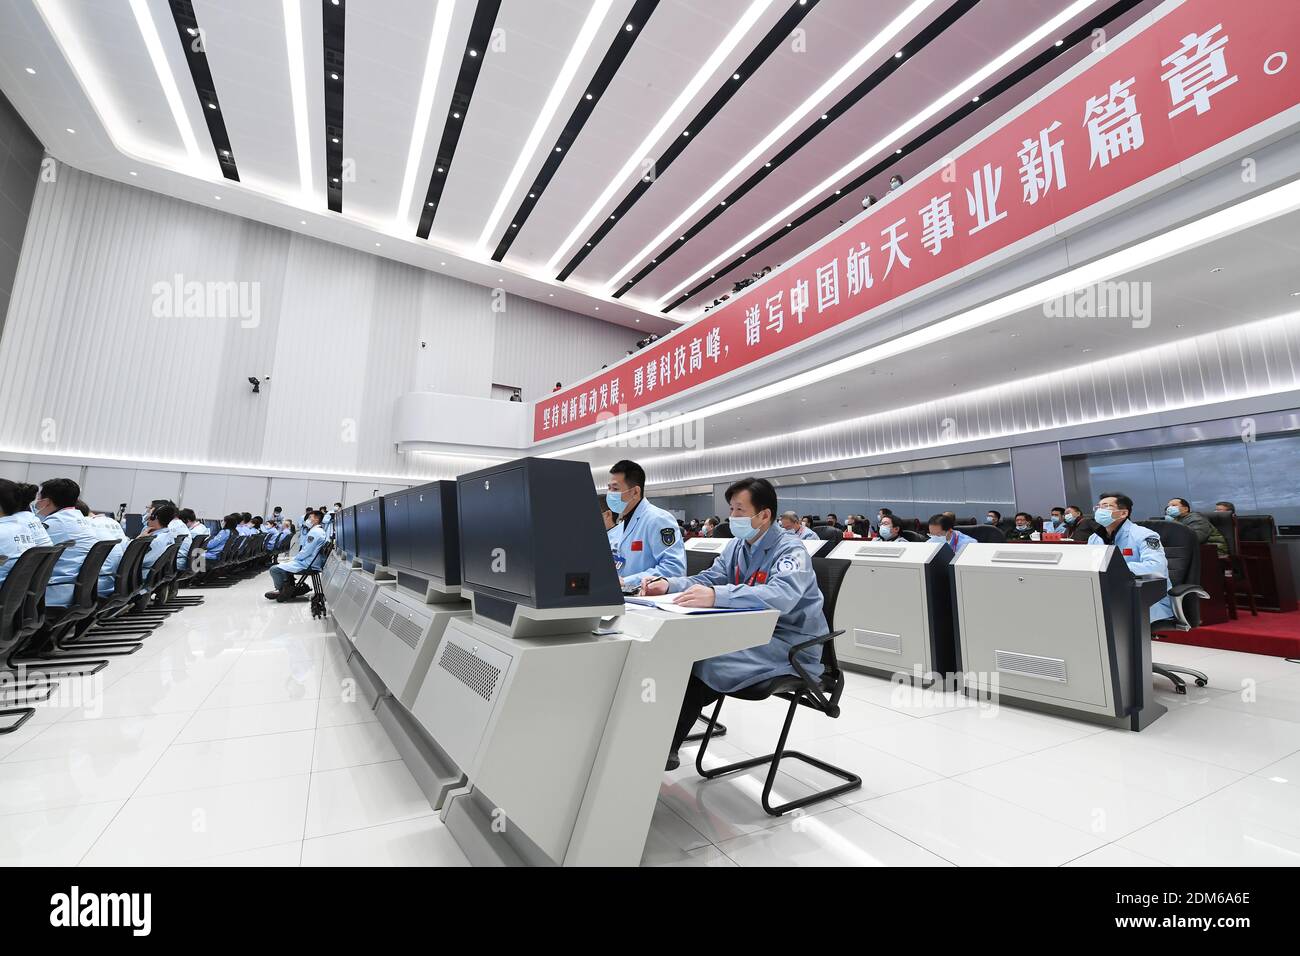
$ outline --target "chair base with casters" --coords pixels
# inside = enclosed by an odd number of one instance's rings
[[[1175,587],[1169,592],[1175,609],[1175,618],[1157,620],[1150,625],[1151,634],[1170,631],[1185,632],[1193,630],[1183,606],[1183,601],[1189,596],[1201,599],[1208,599],[1210,594],[1198,586],[1189,584]],[[1186,682],[1178,675],[1185,675],[1193,678],[1197,687],[1207,687],[1209,678],[1206,674],[1198,670],[1164,664],[1152,661],[1152,672],[1168,679],[1173,685],[1176,693],[1185,695],[1187,691]]]
[[[861,788],[861,776],[804,753],[785,748],[796,710],[802,705],[836,719],[840,712],[838,701],[843,685],[843,676],[835,659],[833,641],[842,631],[833,632],[795,646],[789,652],[789,660],[796,673],[792,675],[782,675],[724,695],[715,703],[696,755],[696,771],[707,780],[767,764],[768,770],[760,800],[763,809],[768,815],[777,816]],[[769,755],[751,758],[711,769],[703,767],[709,741],[714,737],[721,708],[727,696],[748,700],[760,700],[776,696],[790,702],[775,750]],[[781,763],[784,759],[796,759],[843,781],[831,787],[794,800],[773,806],[770,797]],[[799,651],[821,645],[823,655],[824,673],[821,679],[813,679],[797,659]]]

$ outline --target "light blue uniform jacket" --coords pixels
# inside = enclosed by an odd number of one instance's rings
[[[26,521],[21,514],[0,517],[0,585],[5,580],[20,555],[27,550],[37,545],[30,522]],[[48,536],[38,522],[36,526],[41,527],[41,535],[45,537],[48,544]]]
[[[53,513],[43,520],[51,541],[55,544],[66,542],[70,543],[57,560],[46,590],[46,605],[52,607],[70,607],[77,576],[91,547],[100,540],[99,533],[90,519],[84,516],[75,508],[69,507]],[[99,584],[101,590],[104,585],[104,577],[101,573]]]
[[[319,553],[329,539],[323,526],[317,525],[307,532],[305,540],[296,555],[289,561],[277,566],[288,572],[297,573],[314,568],[320,570],[316,563]]]
[[[686,571],[684,544],[676,519],[668,512],[643,499],[637,506],[627,522],[620,521],[615,527],[619,539],[612,546],[616,568],[628,587],[639,585],[643,578],[658,576],[666,579],[681,575]]]
[[[796,537],[801,540],[821,540],[818,534],[810,528],[801,525]]]
[[[715,690],[726,693],[775,677],[795,673],[789,662],[790,647],[827,633],[823,601],[808,552],[799,539],[773,524],[753,546],[738,538],[732,539],[708,570],[691,577],[676,577],[669,580],[669,592],[679,592],[699,583],[714,588],[716,607],[742,609],[774,609],[780,612],[771,641],[767,644],[700,661],[694,665],[693,674]],[[817,647],[800,652],[799,661],[814,679],[822,674],[821,649]]]
[[[144,556],[142,563],[142,572],[147,574],[165,550],[175,543],[175,537],[169,525],[167,528],[162,528],[149,535],[150,547]]]
[[[1166,579],[1166,591],[1169,586],[1167,554],[1163,551],[1158,534],[1152,530],[1126,520],[1112,536],[1112,544],[1119,549],[1131,572],[1135,575],[1160,574]],[[1174,611],[1168,594],[1150,608],[1150,621],[1174,618]],[[1088,544],[1103,544],[1108,543],[1095,533],[1089,537]]]

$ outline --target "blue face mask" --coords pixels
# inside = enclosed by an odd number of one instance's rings
[[[745,516],[730,516],[728,520],[730,529],[734,537],[747,541],[753,536],[754,532],[753,521],[751,517]]]
[[[985,523],[988,524],[993,524],[995,519],[991,516],[986,516]]]
[[[931,542],[938,543],[946,543],[946,537],[942,535],[929,534],[927,539]]]
[[[884,526],[879,529],[880,538],[886,540],[890,539],[893,535],[893,529],[888,526]]]
[[[1169,506],[1166,510],[1166,515],[1171,518],[1177,518],[1181,513],[1180,509],[1176,506]]]
[[[1072,524],[1076,521],[1076,516],[1070,513],[1066,513],[1064,517],[1064,521],[1067,525]]]
[[[621,493],[615,492],[606,492],[606,502],[613,514],[617,517],[621,515],[624,508],[624,504]]]
[[[1114,517],[1111,509],[1101,508],[1097,508],[1094,514],[1094,519],[1100,526],[1107,527],[1113,523]]]

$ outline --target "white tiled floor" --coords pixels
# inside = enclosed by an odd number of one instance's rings
[[[1276,658],[1162,644],[1156,658],[1205,670],[1212,683],[1183,697],[1159,691],[1170,712],[1139,735],[1005,707],[980,709],[951,694],[911,692],[879,679],[849,673],[839,721],[802,710],[791,737],[798,749],[861,774],[863,788],[779,819],[758,807],[763,771],[705,782],[696,775],[690,746],[679,770],[665,776],[642,863],[656,866],[1029,864],[1083,866],[1300,865],[1300,666]],[[179,613],[132,654],[86,682],[68,681],[25,727],[0,739],[0,865],[465,865],[464,856],[424,798],[367,701],[342,695],[346,669],[339,643],[302,603],[281,607],[261,600],[265,580],[205,593],[206,604]],[[731,733],[710,747],[711,764],[771,750],[783,716],[780,703],[729,701],[722,716]],[[823,772],[789,760],[777,780],[776,797],[787,800],[830,782]]]

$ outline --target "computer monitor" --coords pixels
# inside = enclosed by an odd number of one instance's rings
[[[529,457],[463,475],[457,480],[461,570],[464,587],[475,595],[475,613],[502,624],[510,624],[516,606],[539,609],[573,609],[580,618],[584,609],[622,605],[623,599],[601,519],[591,505],[591,468],[582,462]]]
[[[350,506],[343,509],[334,516],[333,529],[336,550],[350,558],[356,553],[355,507]]]
[[[435,481],[384,497],[384,518],[388,568],[396,574],[398,585],[425,595],[429,585],[459,588],[461,582],[456,485],[456,481]]]
[[[359,504],[355,508],[356,553],[364,569],[373,570],[376,565],[382,566],[387,564],[385,536],[383,498],[379,497]]]

